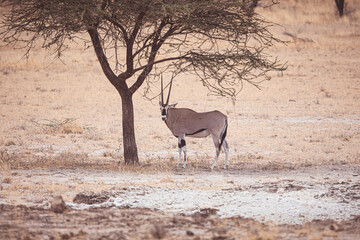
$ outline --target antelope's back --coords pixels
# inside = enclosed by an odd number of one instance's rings
[[[184,133],[190,135],[200,130],[205,129],[211,132],[216,132],[222,130],[226,122],[227,116],[217,110],[208,112],[202,112],[198,113],[193,110],[185,108],[173,108],[170,114],[174,114],[175,119],[177,127],[176,132],[180,134]]]

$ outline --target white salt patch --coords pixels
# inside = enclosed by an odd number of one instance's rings
[[[273,193],[259,190],[253,191],[213,190],[179,189],[155,188],[132,188],[123,192],[114,192],[115,197],[110,198],[108,202],[100,204],[92,205],[66,203],[76,209],[85,209],[91,207],[103,207],[108,206],[155,209],[167,212],[190,214],[198,211],[202,208],[214,208],[220,210],[216,213],[222,217],[226,217],[239,216],[253,218],[259,221],[272,221],[278,224],[299,224],[316,219],[331,219],[338,220],[351,218],[351,216],[360,214],[359,204],[357,202],[351,203],[342,203],[337,199],[327,197],[315,198],[316,195],[322,194],[325,190],[317,189],[310,189],[306,188],[298,191],[293,191],[281,193]]]

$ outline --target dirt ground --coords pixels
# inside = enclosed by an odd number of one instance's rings
[[[189,162],[187,169],[176,169],[177,155],[177,141],[161,120],[157,99],[151,102],[142,97],[143,88],[135,96],[135,118],[136,134],[141,164],[137,166],[124,166],[122,158],[121,107],[119,95],[104,76],[92,50],[83,51],[81,44],[72,44],[62,58],[64,62],[56,61],[40,48],[31,53],[29,60],[21,60],[23,51],[0,46],[0,239],[153,239],[356,239],[360,233],[360,12],[355,6],[356,1],[347,1],[346,15],[342,20],[336,16],[335,4],[324,1],[301,1],[289,0],[270,8],[257,10],[267,18],[282,25],[273,27],[273,33],[290,43],[273,47],[269,53],[287,63],[288,69],[282,74],[273,74],[271,81],[262,83],[262,91],[246,84],[235,105],[229,100],[207,95],[206,89],[192,76],[180,76],[174,84],[170,102],[199,111],[219,110],[229,117],[228,141],[230,146],[230,168],[223,171],[224,155],[220,155],[217,168],[210,172],[214,154],[212,139],[187,139]],[[66,210],[57,213],[50,207],[55,196],[62,196]],[[150,95],[157,95],[160,86],[154,86]]]
[[[359,167],[347,165],[343,166],[333,165],[329,167],[311,168],[307,167],[294,170],[222,170],[210,172],[206,169],[191,169],[152,173],[139,173],[114,170],[62,169],[44,170],[13,170],[8,178],[3,180],[0,203],[0,236],[5,239],[40,238],[66,239],[70,238],[97,239],[103,238],[116,239],[155,239],[159,238],[174,239],[184,238],[211,239],[356,239],[360,232],[359,201],[360,184]],[[64,209],[58,211],[53,199],[60,195],[65,200]]]

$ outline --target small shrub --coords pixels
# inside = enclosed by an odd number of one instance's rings
[[[48,119],[34,120],[29,121],[36,126],[42,129],[45,133],[49,134],[51,133],[72,134],[82,134],[84,131],[85,127],[81,126],[80,125],[76,123],[76,119],[70,118],[67,118],[59,120],[55,119],[51,120]]]
[[[7,177],[5,179],[4,177],[3,183],[8,184],[12,183],[11,182],[11,179]]]

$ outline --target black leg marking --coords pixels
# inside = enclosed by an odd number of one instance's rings
[[[181,148],[185,146],[186,144],[185,140],[183,139],[182,138],[179,144],[178,142],[178,147]]]
[[[219,151],[221,151],[221,147],[226,136],[227,132],[227,128],[228,126],[227,121],[226,119],[225,126],[225,127],[221,135],[221,139],[219,147]]]

